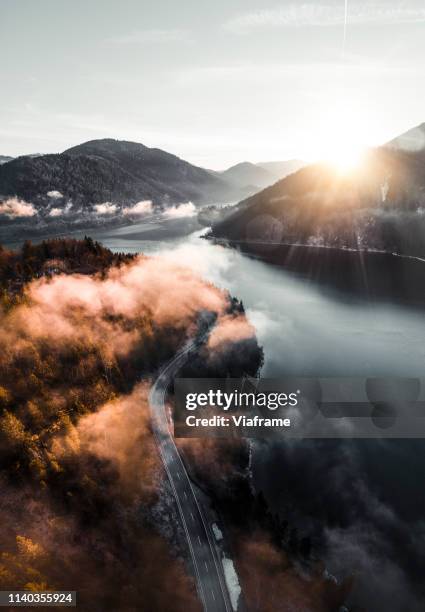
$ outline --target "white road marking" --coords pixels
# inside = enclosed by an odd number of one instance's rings
[[[180,476],[178,472],[176,474],[177,479],[180,480]]]
[[[206,561],[204,561],[205,567],[208,573],[209,569],[208,571],[208,566]]]
[[[188,493],[184,492],[184,496],[187,501],[187,494]]]
[[[191,517],[194,522],[195,520],[194,516],[192,512],[190,512]]]
[[[199,535],[198,536],[198,540],[200,545],[202,545],[201,539]]]
[[[215,601],[215,597],[213,589],[211,589],[211,593],[214,601]]]

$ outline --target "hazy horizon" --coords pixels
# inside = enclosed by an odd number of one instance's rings
[[[168,151],[199,166],[220,170],[245,160],[255,162],[299,158],[311,161],[340,146],[341,141],[354,145],[380,145],[425,120],[422,102],[425,86],[423,59],[425,50],[425,8],[422,2],[389,0],[374,2],[348,0],[345,28],[345,0],[332,0],[303,3],[243,0],[218,1],[212,6],[202,6],[192,0],[173,5],[160,0],[155,6],[146,1],[126,0],[118,5],[110,0],[66,4],[50,0],[29,3],[22,0],[0,1],[0,29],[3,45],[0,63],[5,95],[1,99],[0,154],[14,156],[32,153],[55,153],[82,142],[99,138],[131,140]]]

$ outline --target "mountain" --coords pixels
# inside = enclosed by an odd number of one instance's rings
[[[0,194],[20,197],[41,206],[49,204],[48,192],[60,192],[65,200],[71,200],[75,205],[86,206],[97,203],[109,202],[121,205],[134,203],[143,200],[151,200],[155,204],[163,205],[191,201],[197,204],[202,203],[240,199],[246,193],[222,178],[164,151],[137,143],[110,139],[91,141],[71,148],[59,154],[20,157],[0,166]]]
[[[259,162],[255,165],[264,169],[275,177],[275,181],[282,179],[305,166],[307,164],[301,160],[295,159],[284,161]]]
[[[220,173],[220,176],[230,183],[238,186],[242,188],[252,189],[252,193],[272,184],[276,181],[275,175],[263,168],[250,162],[241,162]]]
[[[222,177],[237,190],[244,192],[245,197],[252,195],[262,189],[269,186],[305,165],[301,160],[290,160],[286,161],[264,162],[257,164],[245,161],[237,164],[224,171],[212,173]]]
[[[392,147],[382,147],[369,151],[361,167],[348,175],[341,175],[329,165],[319,164],[306,167],[247,199],[239,203],[231,214],[213,226],[212,233],[214,237],[250,243],[297,244],[315,246],[329,246],[347,249],[373,249],[425,257],[425,150],[414,153],[396,149]]]
[[[415,152],[420,151],[425,149],[425,123],[421,123],[423,124],[417,126],[398,136],[389,142],[386,146],[400,150],[409,151]]]
[[[3,164],[8,162],[12,160],[13,158],[13,157],[2,155],[0,155],[0,164]]]

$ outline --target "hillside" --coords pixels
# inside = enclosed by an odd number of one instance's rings
[[[109,202],[119,205],[128,205],[143,200],[151,200],[156,206],[191,201],[195,203],[237,199],[243,194],[220,177],[212,174],[160,149],[150,148],[138,143],[108,139],[91,141],[69,149],[60,154],[37,156],[22,156],[0,166],[0,193],[4,196],[17,196],[42,208],[49,204],[48,192],[58,192],[67,200],[72,200],[74,205],[86,207],[98,203]]]
[[[234,186],[235,190],[240,189],[247,197],[271,185],[277,181],[298,170],[306,164],[298,160],[289,160],[285,161],[263,162],[255,164],[247,161],[239,163],[217,174]]]
[[[89,238],[81,241],[67,239],[47,241],[37,246],[27,242],[19,252],[0,250],[0,278],[7,274],[10,280],[0,287],[0,315],[3,348],[0,358],[0,480],[2,488],[0,547],[0,590],[78,590],[79,610],[94,612],[109,610],[170,610],[168,602],[173,600],[173,612],[196,612],[200,610],[193,581],[185,563],[186,553],[171,491],[166,484],[150,423],[149,400],[150,379],[197,330],[200,314],[209,311],[218,331],[230,323],[247,326],[244,339],[219,332],[222,339],[219,352],[206,343],[197,349],[197,363],[203,375],[217,375],[218,366],[239,377],[245,372],[255,375],[262,360],[262,352],[239,301],[182,267],[155,258],[115,254]],[[230,452],[225,455],[220,447],[216,451],[221,486],[227,473],[241,473]],[[206,465],[210,474],[214,445],[210,445],[210,458]],[[138,581],[130,586],[129,579],[136,574]],[[229,500],[237,507],[238,498]]]
[[[401,150],[410,151],[414,151],[412,152],[423,150],[425,149],[425,123],[421,123],[423,124],[417,126],[398,136],[389,142],[387,145],[389,147]]]
[[[249,162],[241,162],[220,173],[221,176],[227,181],[241,187],[245,186],[248,189],[252,189],[254,192],[273,184],[276,180],[275,176],[267,170]]]
[[[2,155],[0,155],[0,165],[8,162],[12,160],[13,158],[13,157]]]
[[[276,181],[284,178],[290,174],[297,171],[307,164],[301,160],[297,159],[290,159],[292,160],[280,161],[260,162],[255,165],[265,170],[273,175]]]
[[[131,254],[114,253],[89,237],[85,237],[84,240],[66,239],[52,239],[36,244],[26,241],[20,251],[6,250],[0,243],[0,289],[4,298],[8,291],[12,295],[16,296],[20,294],[25,284],[35,279],[43,278],[51,278],[55,273],[70,274],[74,273],[85,274],[105,273],[108,269],[114,266],[118,268],[121,264],[132,262],[135,256]]]
[[[239,241],[296,244],[356,249],[372,249],[421,256],[425,256],[425,150],[415,153],[396,150],[390,147],[383,147],[369,152],[361,167],[347,175],[338,174],[331,166],[320,164],[306,167],[240,203],[233,214],[214,225],[212,233],[216,237]]]

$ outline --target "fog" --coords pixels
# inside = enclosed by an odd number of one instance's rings
[[[254,443],[252,457],[253,482],[257,490],[263,492],[272,511],[278,513],[304,536],[312,537],[314,552],[339,580],[353,574],[355,578],[349,604],[356,609],[398,612],[422,610],[425,597],[422,584],[425,545],[423,483],[425,476],[425,445],[422,440],[360,441],[317,440],[282,442]],[[160,257],[145,266],[155,291],[156,314],[161,318],[169,315],[168,300],[162,303],[160,297],[168,282],[158,271],[185,266],[243,301],[251,325],[227,320],[224,315],[209,348],[218,349],[229,333],[243,338],[255,329],[265,357],[263,377],[295,376],[422,376],[425,351],[425,317],[417,310],[382,302],[371,303],[312,284],[306,279],[202,239],[199,232],[177,237],[170,232],[168,239],[153,223],[145,222],[128,227],[91,232],[93,236],[115,251],[142,252]],[[132,273],[121,288],[120,308],[131,308],[132,301],[125,298],[140,278]],[[110,303],[116,279],[110,277],[103,287],[102,302]],[[60,279],[51,285],[43,303],[51,304],[53,290],[63,290]],[[179,296],[183,286],[173,276],[169,279]],[[90,279],[80,279],[87,289],[92,289]],[[221,293],[200,293],[218,300]],[[170,316],[181,316],[173,304]],[[79,286],[78,299],[84,299],[86,294]],[[138,295],[137,300],[151,300],[147,294]],[[87,302],[93,309],[96,304],[90,298]],[[184,310],[192,305],[183,299]],[[182,274],[186,282],[193,277]]]
[[[243,301],[250,320],[265,351],[265,362],[262,372],[263,377],[276,377],[284,375],[313,376],[379,376],[422,376],[425,353],[425,330],[423,313],[403,307],[379,302],[372,304],[335,291],[326,290],[281,269],[247,257],[231,249],[213,245],[199,237],[203,232],[197,232],[187,237],[171,238],[167,240],[145,240],[143,230],[133,226],[131,233],[123,228],[113,231],[97,232],[94,236],[115,251],[142,251],[148,254],[155,253],[170,261],[190,267],[215,284],[226,289]]]
[[[423,609],[424,596],[421,585],[424,543],[422,485],[425,474],[425,444],[421,441],[319,441],[312,440],[272,443],[255,442],[253,456],[253,477],[256,488],[263,491],[270,506],[302,534],[312,536],[314,552],[325,560],[327,568],[340,579],[348,575],[355,575],[350,604],[375,612]],[[311,284],[307,280],[199,238],[199,232],[187,237],[164,240],[147,240],[135,227],[130,234],[121,230],[96,237],[115,250],[141,250],[189,267],[242,300],[266,356],[262,374],[265,378],[288,375],[307,376],[422,376],[425,351],[425,327],[423,314],[410,308],[378,302],[373,304]]]

